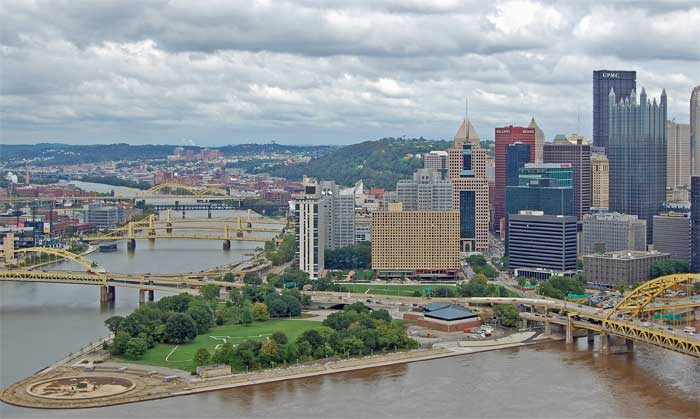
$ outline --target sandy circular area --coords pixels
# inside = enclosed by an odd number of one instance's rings
[[[72,400],[77,400],[111,396],[124,393],[134,388],[136,383],[126,378],[109,376],[85,376],[81,377],[67,377],[48,380],[37,383],[26,390],[34,396],[51,399]]]

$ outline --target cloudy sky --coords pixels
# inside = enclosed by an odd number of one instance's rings
[[[580,132],[591,137],[591,81],[593,69],[637,70],[637,83],[654,96],[665,86],[669,97],[669,116],[687,123],[690,91],[700,82],[700,1],[564,1],[352,0],[343,2],[307,0],[291,1],[158,0],[154,1],[2,0],[0,4],[0,143],[55,141],[86,144],[115,142],[213,145],[274,140],[285,143],[343,144],[390,136],[422,136],[436,139],[453,137],[469,97],[469,115],[483,139],[492,138],[494,126],[527,124],[534,115],[549,140],[558,133]]]

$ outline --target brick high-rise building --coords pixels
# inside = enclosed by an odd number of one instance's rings
[[[608,124],[608,96],[612,88],[615,93],[617,100],[621,100],[629,96],[636,88],[636,71],[622,71],[600,70],[593,72],[593,142],[596,147],[600,147],[607,148],[608,144],[609,131]]]
[[[453,185],[453,208],[459,211],[460,239],[460,251],[467,252],[477,251],[484,252],[488,250],[489,196],[489,189],[486,168],[487,152],[480,147],[480,139],[470,121],[466,117],[454,138],[454,147],[448,150],[449,160],[448,176]]]
[[[590,212],[591,202],[591,146],[585,144],[579,139],[576,144],[565,142],[553,144],[545,144],[544,149],[544,163],[570,163],[573,171],[574,214],[580,221],[583,215]]]
[[[534,162],[536,154],[536,128],[507,126],[495,129],[495,184],[494,209],[495,219],[491,221],[493,230],[500,230],[500,224],[505,216],[505,207],[507,155],[508,145],[518,142],[531,145],[531,153],[530,162]]]

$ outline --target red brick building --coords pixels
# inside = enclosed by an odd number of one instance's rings
[[[530,162],[535,162],[536,145],[535,143],[536,131],[534,128],[508,126],[495,129],[495,190],[493,203],[494,209],[494,218],[492,221],[492,229],[497,230],[500,228],[501,221],[505,216],[506,171],[506,155],[508,146],[513,143],[518,142],[529,144],[531,153]]]

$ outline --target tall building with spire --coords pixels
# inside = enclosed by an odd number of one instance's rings
[[[666,135],[667,97],[664,89],[658,103],[655,97],[652,101],[648,100],[646,92],[642,89],[638,104],[634,90],[629,97],[618,100],[612,88],[609,93],[608,112],[609,141],[607,151],[609,161],[610,185],[609,205],[611,211],[636,215],[647,222],[647,242],[653,244],[653,216],[662,210],[665,199],[666,177],[666,158],[667,140]]]
[[[533,117],[528,127],[535,129],[535,159],[534,163],[539,164],[544,162],[544,153],[543,148],[544,150],[545,136],[543,131],[542,131]]]
[[[454,138],[453,147],[448,150],[449,163],[448,168],[448,176],[453,186],[453,208],[459,211],[460,229],[460,252],[488,251],[489,196],[488,183],[486,172],[486,151],[480,147],[480,139],[469,119],[465,117]]]
[[[700,176],[700,86],[695,86],[691,94],[690,103],[690,124],[691,172],[691,176]]]
[[[613,90],[618,101],[629,96],[636,88],[636,71],[603,70],[593,71],[593,146],[607,148],[609,136],[608,119],[608,93]]]

